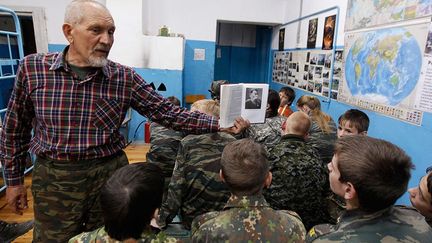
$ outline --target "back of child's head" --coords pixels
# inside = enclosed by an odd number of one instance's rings
[[[193,103],[191,107],[191,111],[198,111],[214,117],[219,117],[220,113],[220,107],[219,102],[216,101],[211,99],[202,99],[204,100],[199,100]]]
[[[104,218],[105,230],[111,238],[121,241],[130,238],[139,239],[145,228],[149,226],[155,210],[161,206],[164,182],[161,169],[158,166],[151,163],[134,163],[125,166],[117,170],[110,178],[102,188],[100,196],[100,203]]]
[[[269,172],[269,166],[265,149],[262,145],[255,142],[251,139],[242,139],[230,143],[224,148],[221,159],[221,168],[224,179],[230,190],[235,196],[243,196],[256,195],[262,192],[263,186]]]
[[[286,121],[285,132],[287,134],[293,134],[298,135],[304,137],[309,133],[309,131],[311,124],[310,118],[304,113],[299,111],[293,113],[288,117]]]

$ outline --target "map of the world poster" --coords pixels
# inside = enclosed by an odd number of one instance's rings
[[[398,22],[413,19],[424,17],[432,14],[432,0],[349,0],[348,3],[347,13],[345,25],[345,31],[359,29]]]
[[[348,33],[345,35],[344,82],[339,88],[339,100],[357,105],[369,107],[363,107],[397,117],[406,115],[405,111],[410,109],[414,106],[417,85],[421,72],[423,54],[427,36],[427,32],[429,23],[404,26],[383,28],[371,31]]]

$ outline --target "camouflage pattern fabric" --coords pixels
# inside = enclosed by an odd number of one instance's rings
[[[167,198],[163,203],[160,211],[158,224],[164,228],[179,212],[182,222],[186,229],[189,229],[193,219],[197,216],[210,211],[221,210],[228,199],[230,194],[226,186],[219,177],[221,155],[224,148],[227,144],[235,140],[233,136],[223,132],[199,135],[187,135],[181,142],[179,149],[175,167],[168,190]]]
[[[86,232],[78,235],[69,240],[69,243],[120,243],[124,241],[118,241],[113,239],[109,237],[104,228],[102,227],[92,232]],[[138,242],[153,243],[175,243],[180,241],[172,237],[167,236],[164,232],[156,233],[150,230],[146,230],[148,231],[143,232]]]
[[[149,151],[146,156],[146,161],[158,165],[162,169],[164,176],[170,178],[172,174],[175,163],[176,158],[181,139],[184,137],[183,133],[181,132],[166,128],[154,122],[152,122],[150,126],[150,140],[151,146]]]
[[[249,242],[304,242],[306,231],[298,215],[294,212],[284,210],[278,211],[272,209],[261,194],[258,196],[242,196],[244,197],[231,196],[223,211],[217,212],[212,212],[199,216],[193,221],[192,228],[192,242],[224,242],[228,243]]]
[[[337,138],[337,127],[332,118],[329,122],[331,133],[324,133],[318,125],[317,121],[312,121],[311,126],[309,131],[308,142],[310,144],[317,149],[320,155],[322,160],[325,165],[331,161],[333,156],[334,149],[334,145]]]
[[[271,207],[280,210],[282,209],[294,211],[299,214],[307,230],[316,224],[331,222],[328,215],[326,198],[329,186],[328,181],[328,171],[321,161],[317,151],[311,146],[306,143],[303,138],[293,135],[284,135],[280,143],[270,150],[269,156],[270,170],[273,176],[272,182],[269,188],[264,191],[264,195]]]
[[[274,116],[276,117],[266,118],[265,123],[259,124],[253,124],[243,132],[243,137],[250,138],[256,142],[266,146],[267,149],[279,143],[281,136],[282,128],[282,124],[286,119],[286,117],[280,116]]]
[[[346,211],[342,216],[338,224],[334,225],[325,224],[316,226],[311,229],[307,236],[307,242],[336,242],[340,243],[347,242],[406,242],[417,243],[432,242],[432,229],[425,221],[422,215],[418,213],[415,209],[403,206],[393,206],[374,213],[367,213],[358,209]]]
[[[34,200],[34,215],[35,219],[33,235],[33,242],[66,242],[72,237],[82,232],[94,230],[103,225],[103,218],[99,203],[99,194],[101,188],[109,177],[119,168],[129,163],[124,151],[110,157],[81,161],[57,161],[37,156],[32,174],[32,193]]]

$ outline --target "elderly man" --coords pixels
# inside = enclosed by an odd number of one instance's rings
[[[115,23],[106,7],[94,0],[77,0],[70,3],[66,9],[63,33],[70,44],[60,53],[36,54],[25,57],[20,63],[14,87],[5,117],[4,128],[0,138],[1,159],[5,169],[5,177],[7,185],[6,197],[9,205],[18,213],[28,206],[23,177],[27,150],[37,155],[33,174],[32,191],[34,199],[34,213],[35,217],[34,242],[64,242],[78,233],[95,229],[103,224],[98,200],[100,188],[115,170],[127,164],[128,160],[124,152],[125,140],[120,134],[119,129],[129,107],[133,108],[150,119],[171,128],[192,133],[203,133],[219,131],[217,119],[198,112],[190,112],[168,102],[154,91],[133,69],[111,61],[107,58],[114,41]],[[230,128],[230,132],[239,132],[240,125],[247,125],[246,121],[239,118],[234,128]],[[31,128],[35,134],[31,140]]]

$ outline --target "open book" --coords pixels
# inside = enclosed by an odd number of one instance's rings
[[[225,128],[233,126],[235,119],[240,116],[248,120],[252,123],[265,123],[265,118],[267,103],[268,92],[269,88],[268,84],[263,84],[241,83],[239,84],[227,84],[221,86],[220,101],[220,119],[219,124],[221,128]]]

